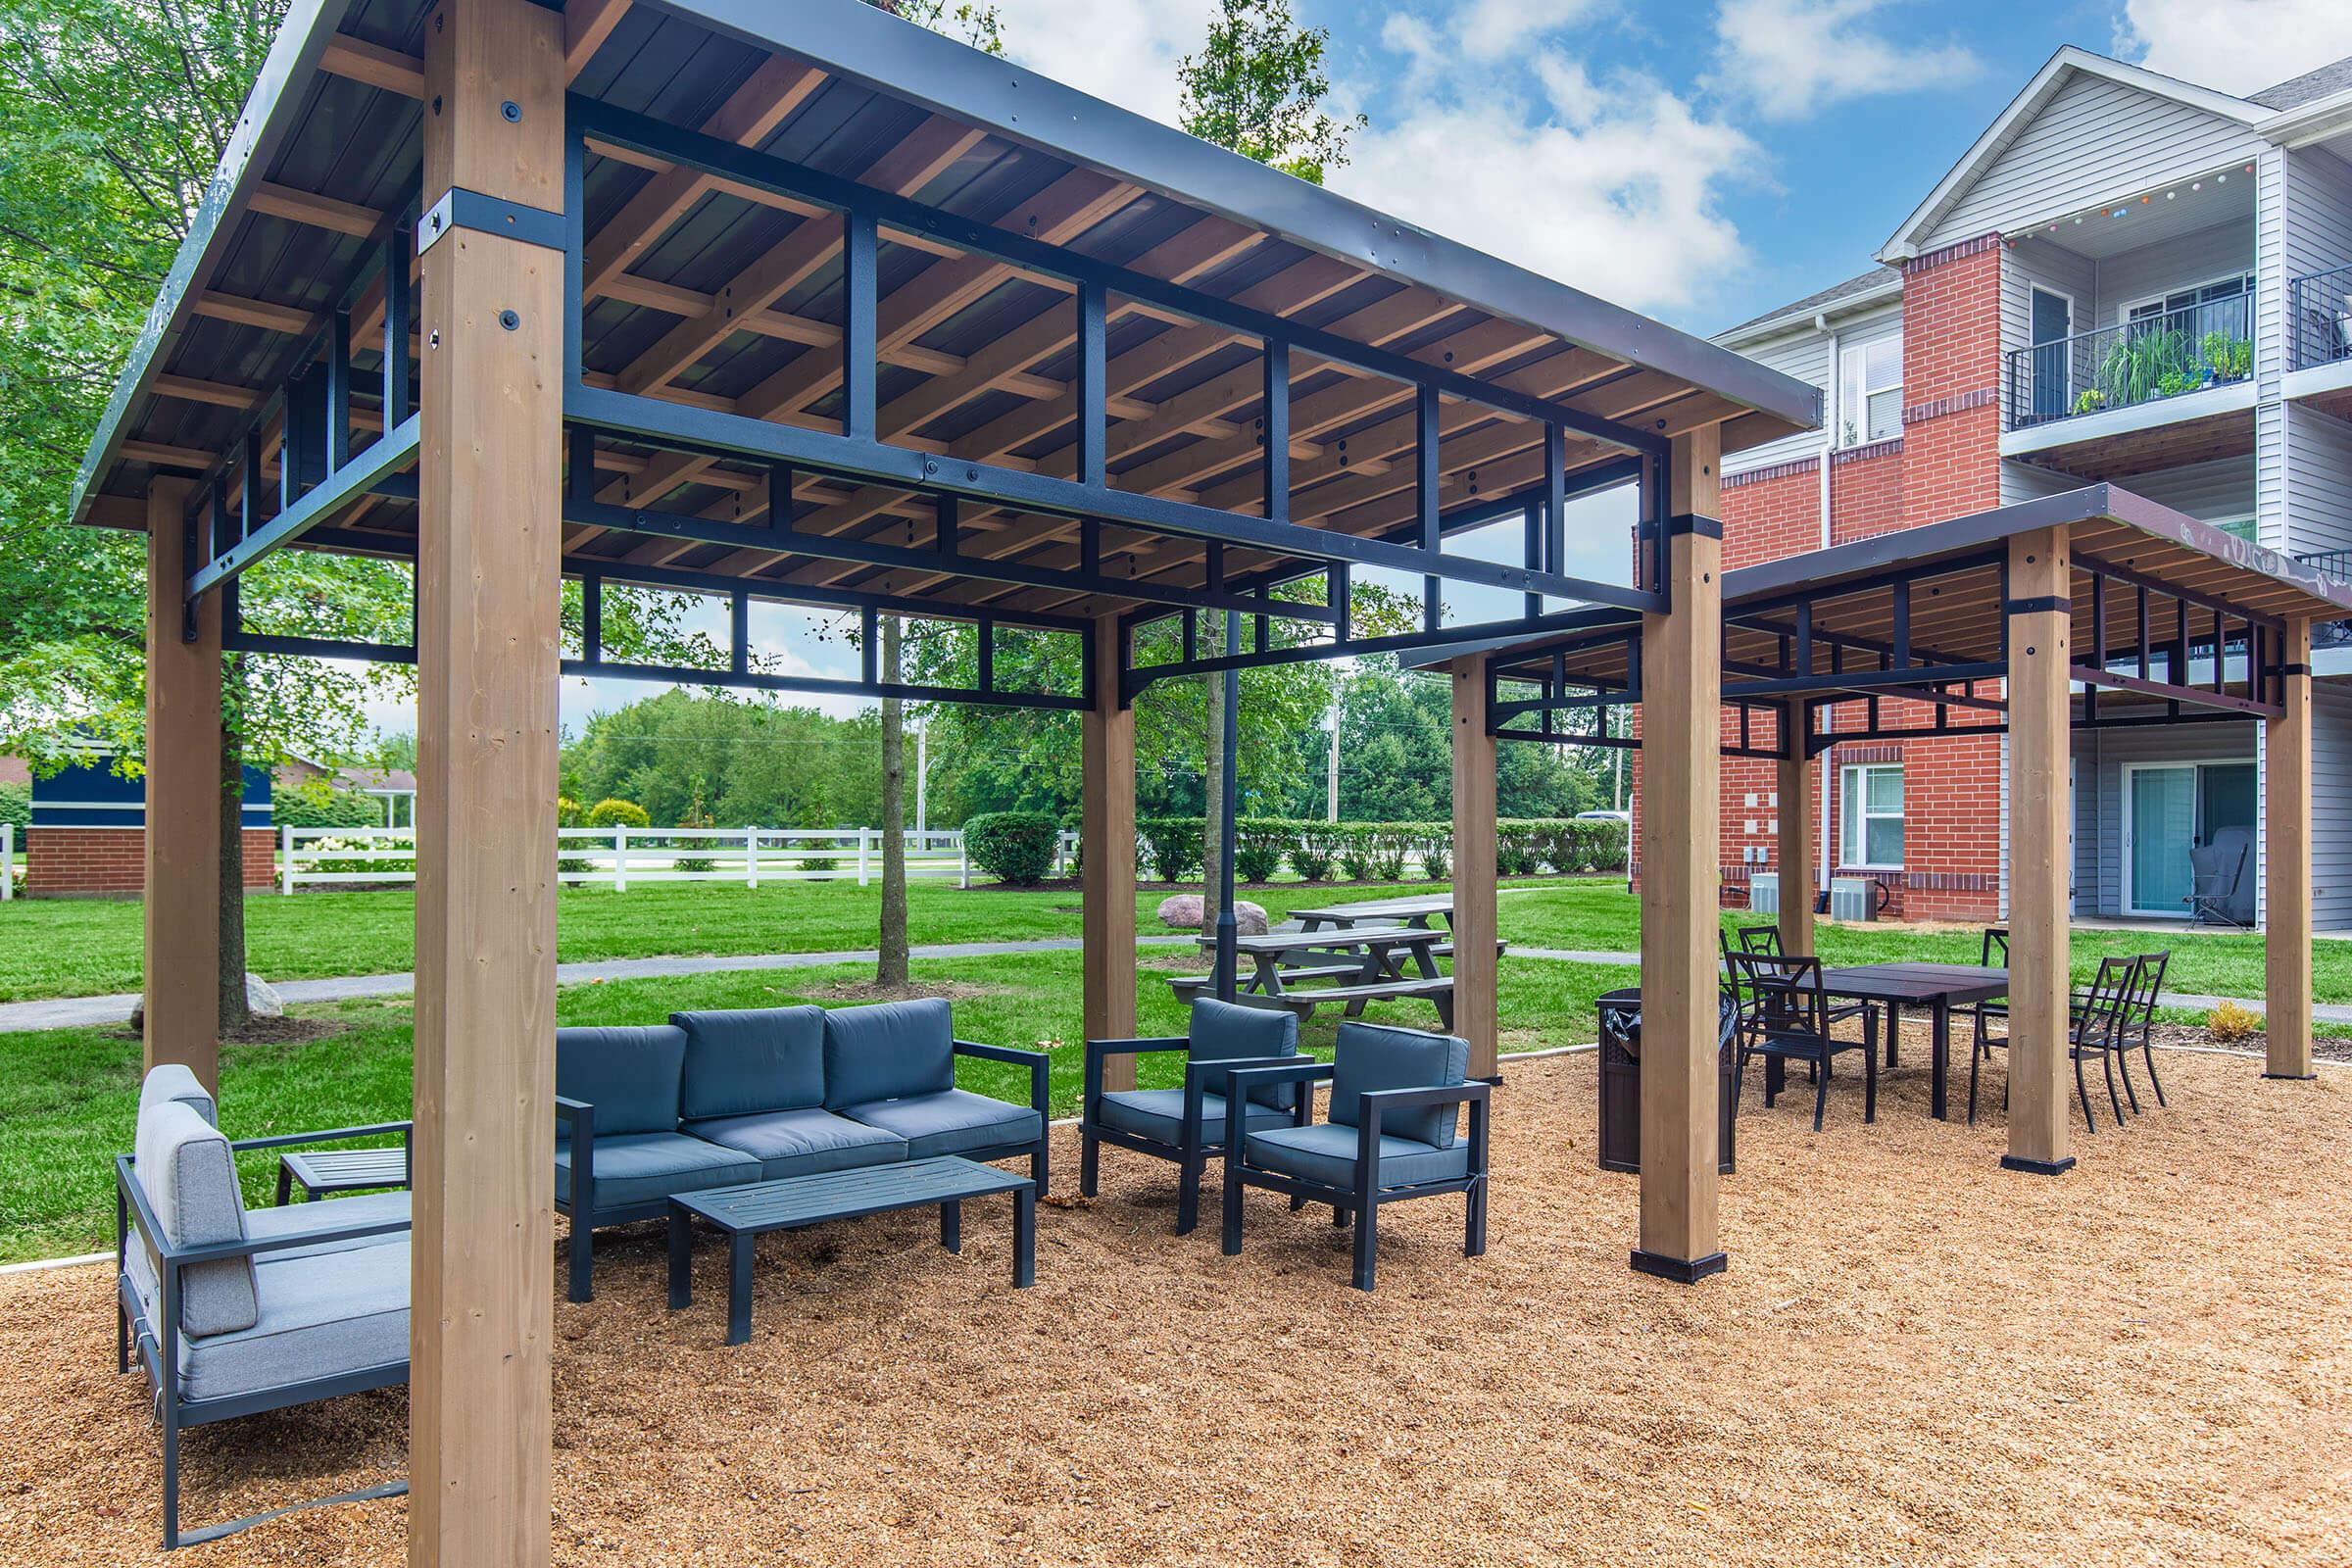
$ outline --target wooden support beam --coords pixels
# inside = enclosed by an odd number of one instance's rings
[[[328,74],[361,82],[413,99],[422,99],[424,90],[423,62],[417,57],[340,32],[329,39],[320,60],[320,69]]]
[[[1641,1271],[1688,1284],[1723,1269],[1726,1261],[1718,1239],[1718,845],[1722,541],[1695,529],[1671,537],[1665,584],[1672,609],[1642,616],[1642,690],[1662,700],[1644,703],[1642,716],[1641,882],[1642,1034],[1640,1245],[1631,1261]],[[1674,439],[1666,468],[1670,514],[1720,517],[1720,429],[1710,426]]]
[[[187,536],[182,524],[194,482],[174,477],[151,480],[147,498],[146,751],[143,922],[145,961],[144,1068],[174,1062],[190,1067],[209,1089],[218,1090],[221,786],[221,596],[208,593],[197,610],[195,641],[183,640]]]
[[[251,211],[315,227],[364,238],[373,234],[386,220],[375,210],[265,180],[257,186],[247,201]]]
[[[2071,560],[2068,529],[2062,525],[2011,537],[2008,548],[2007,588],[2010,604],[2025,607],[2008,613],[2010,865],[2009,1126],[2004,1167],[2051,1175],[2072,1167],[2069,1055],[2071,980],[2067,891],[2070,719]]]
[[[198,473],[209,470],[217,460],[217,455],[197,449],[162,443],[136,440],[124,440],[118,446],[118,457],[124,462],[138,462],[161,467],[183,469]]]
[[[2307,1080],[2313,1077],[2313,734],[2310,620],[2289,621],[2280,640],[2279,659],[2294,671],[2283,676],[2282,714],[2265,721],[2266,1045],[2265,1077]]]
[[[253,407],[264,395],[257,389],[220,382],[171,374],[159,374],[153,379],[152,390],[159,397],[241,410]]]
[[[419,315],[429,347],[422,357],[417,581],[418,774],[410,1540],[411,1568],[545,1568],[550,1556],[553,1286],[553,1068],[556,919],[555,808],[558,726],[564,267],[561,254],[498,234],[458,230],[424,254]],[[426,27],[428,91],[441,112],[424,117],[424,206],[455,185],[552,211],[562,207],[565,19],[525,0],[440,0]]]
[[[627,12],[631,0],[569,0],[564,9],[564,81],[567,84],[577,77]]]
[[[1116,613],[1097,618],[1089,646],[1094,674],[1094,704],[1082,716],[1082,1011],[1087,1039],[1133,1038],[1137,1020],[1135,811],[1135,729],[1133,710],[1120,706],[1120,654],[1123,641]],[[1104,1088],[1135,1088],[1136,1058],[1120,1055],[1104,1063]]]
[[[222,320],[297,336],[308,336],[318,322],[310,313],[296,308],[207,290],[198,293],[190,306],[191,314],[198,317]]]
[[[1452,782],[1454,1032],[1470,1046],[1468,1073],[1476,1079],[1498,1073],[1498,932],[1496,796],[1496,741],[1488,728],[1488,694],[1483,658],[1469,657],[1451,662],[1451,760]]]
[[[1812,805],[1812,782],[1816,769],[1805,744],[1804,705],[1801,699],[1783,705],[1779,722],[1782,744],[1788,754],[1776,763],[1779,909],[1777,921],[1784,952],[1792,955],[1817,955],[1814,902],[1816,817]]]

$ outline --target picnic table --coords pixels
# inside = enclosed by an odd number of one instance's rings
[[[1359,1016],[1367,1002],[1421,997],[1437,1005],[1443,1027],[1451,1028],[1452,979],[1440,971],[1435,957],[1447,945],[1447,933],[1425,925],[1353,926],[1341,930],[1279,932],[1236,938],[1236,954],[1252,961],[1252,970],[1237,987],[1237,1003],[1297,1011],[1306,1018],[1321,1004],[1344,1004],[1348,1016]],[[1180,997],[1198,993],[1213,983],[1208,976],[1177,976],[1169,982]],[[1323,960],[1305,963],[1285,961],[1297,954]],[[1201,948],[1214,951],[1215,937],[1199,938]]]
[[[1931,1017],[1933,1045],[1931,1109],[1935,1119],[1946,1119],[1950,1018],[1953,1007],[1999,1000],[2009,994],[2006,968],[1932,962],[1895,962],[1824,969],[1822,978],[1823,990],[1832,997],[1881,1004],[1888,1009],[1890,1054],[1903,1007],[1925,1010]]]
[[[1426,928],[1433,918],[1443,918],[1450,928],[1454,903],[1450,894],[1346,903],[1312,909],[1293,908],[1292,915],[1307,933],[1328,926],[1346,930],[1361,924],[1392,924]]]

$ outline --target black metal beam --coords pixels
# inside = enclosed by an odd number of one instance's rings
[[[351,462],[296,500],[269,521],[250,531],[236,544],[188,575],[186,593],[190,599],[250,567],[256,561],[326,522],[373,490],[378,480],[416,458],[420,438],[420,416],[413,415],[359,453]],[[249,441],[246,503],[251,508],[258,461],[258,442]],[[291,451],[281,453],[281,466],[291,466]]]

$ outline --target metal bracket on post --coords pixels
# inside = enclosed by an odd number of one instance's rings
[[[506,201],[454,185],[442,193],[417,220],[416,249],[420,256],[446,234],[461,229],[499,234],[561,253],[568,249],[564,215],[526,205]]]

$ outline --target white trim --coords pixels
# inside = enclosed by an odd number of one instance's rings
[[[2306,399],[2352,386],[2352,355],[2328,363],[2288,371],[2281,378],[2280,386],[2281,398],[2290,401]]]
[[[2215,766],[2243,766],[2259,769],[2258,759],[2246,756],[2120,761],[2119,907],[2125,918],[2133,916],[2163,918],[2184,914],[2181,910],[2141,907],[2134,902],[2132,841],[2134,834],[2132,795],[2132,778],[2138,772],[2172,769],[2188,769],[2192,776],[2192,817],[2202,811],[2204,785],[2202,769]],[[2254,830],[2259,837],[2262,826],[2259,806]]]
[[[2241,281],[2244,287],[2239,295],[2222,297],[2226,299],[2241,298],[2251,302],[2255,299],[2258,280],[2256,270],[2249,269],[2169,288],[2159,293],[2119,302],[2115,320],[2109,326],[2121,327],[2130,323],[2132,312],[2150,305],[2162,305],[2174,295],[2184,292],[2197,293],[2225,281]],[[2204,305],[2222,302],[2197,300],[2180,310],[2194,310]]]
[[[1839,411],[1829,426],[1832,451],[1843,451],[1898,438],[1902,433],[1900,398],[1907,367],[1903,355],[1903,336],[1900,327],[1892,334],[1875,336],[1850,345],[1839,341],[1833,354],[1832,372],[1838,389],[1830,399]],[[1858,376],[1860,397],[1856,411],[1855,439],[1843,440],[1845,365],[1847,356],[1859,356],[1861,367]],[[1890,433],[1873,434],[1869,426],[1870,407],[1873,397],[1891,392],[1898,397],[1895,427]],[[1873,387],[1868,376],[1872,352],[1891,346],[1896,378],[1892,383]]]
[[[2012,458],[2065,448],[2110,437],[2129,434],[2207,416],[2251,411],[2257,403],[2257,378],[2251,377],[2122,408],[2044,421],[2020,430],[2004,430],[1999,439],[1999,457]]]
[[[1711,340],[1721,346],[1732,347],[1826,327],[1827,322],[1901,297],[1902,279],[1899,273],[1890,273],[1886,278],[1855,292],[1816,306],[1789,310],[1726,330]]]
[[[1855,836],[1855,847],[1860,853],[1868,850],[1868,825],[1872,820],[1886,820],[1890,813],[1868,807],[1868,778],[1863,779],[1861,789],[1862,809],[1858,812],[1846,810],[1847,779],[1848,774],[1867,774],[1876,771],[1891,771],[1901,776],[1905,771],[1902,760],[1874,762],[1840,762],[1838,766],[1838,790],[1839,804],[1835,862],[1838,870],[1900,872],[1905,868],[1905,861],[1882,862],[1858,857],[1849,858],[1844,853],[1846,836],[1859,817],[1863,830]],[[1891,813],[1892,818],[1904,826],[1907,852],[1907,783],[1906,779],[1906,808]]]
[[[1878,259],[1892,266],[1921,254],[1920,243],[1984,171],[2007,149],[2023,126],[2053,98],[2072,73],[2093,74],[2253,126],[2270,120],[2271,112],[2245,101],[2069,45],[2059,48],[1881,248]]]

